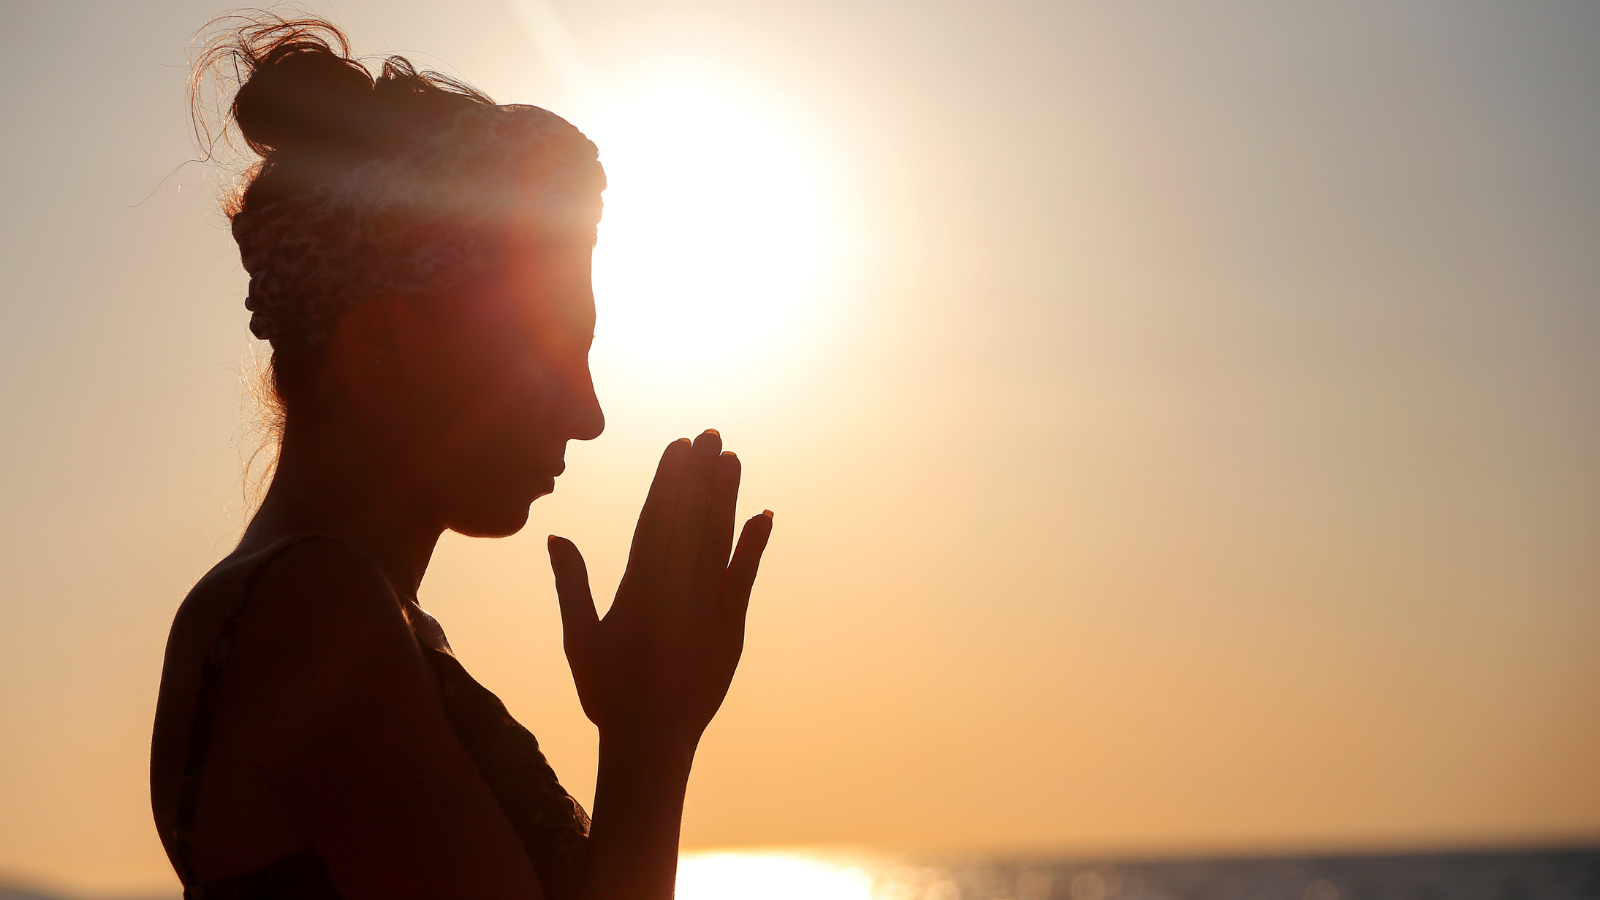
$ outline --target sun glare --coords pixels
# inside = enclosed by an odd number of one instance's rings
[[[669,360],[687,366],[775,349],[816,286],[827,243],[819,166],[770,99],[757,96],[749,85],[689,72],[655,75],[639,89],[617,92],[585,125],[599,147],[609,180],[593,273],[599,312],[597,347],[656,366]]]
[[[864,868],[799,854],[780,852],[708,852],[687,854],[680,860],[676,896],[681,900],[873,900],[873,878]]]

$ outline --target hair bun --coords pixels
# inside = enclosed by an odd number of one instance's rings
[[[224,200],[229,217],[245,208],[266,205],[327,184],[366,161],[390,154],[418,129],[445,127],[462,108],[493,103],[488,97],[456,79],[431,71],[418,71],[403,57],[386,58],[376,76],[352,56],[347,38],[335,25],[317,17],[287,18],[273,12],[223,15],[201,30],[190,83],[190,106],[196,137],[208,159],[219,138],[227,146],[233,125],[260,161],[243,174],[243,183]]]
[[[234,119],[247,142],[265,157],[312,154],[344,157],[371,152],[374,135],[372,123],[374,80],[364,67],[319,41],[302,39],[277,45],[258,60],[249,78],[239,89],[233,101]]]

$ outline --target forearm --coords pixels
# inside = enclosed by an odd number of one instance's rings
[[[683,802],[695,747],[688,741],[602,735],[595,801],[583,900],[669,900],[673,897]]]

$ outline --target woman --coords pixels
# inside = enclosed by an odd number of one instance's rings
[[[769,512],[748,521],[734,549],[733,518],[741,466],[713,431],[668,445],[645,502],[618,597],[603,620],[596,615],[581,554],[568,540],[549,538],[569,661],[584,709],[601,733],[594,821],[557,781],[531,736],[456,661],[438,624],[418,607],[415,594],[440,533],[507,536],[524,527],[530,502],[553,489],[567,441],[596,438],[604,424],[586,364],[594,320],[589,268],[605,179],[594,146],[566,121],[533,106],[497,106],[470,88],[391,57],[374,80],[325,21],[247,21],[202,60],[238,68],[242,82],[230,106],[234,124],[262,161],[229,211],[250,285],[251,331],[273,345],[271,383],[283,414],[276,474],[238,547],[197,584],[178,611],[169,640],[151,751],[154,818],[189,898],[666,898],[672,895],[683,794],[698,739],[722,701],[741,652],[745,606],[772,523]]]

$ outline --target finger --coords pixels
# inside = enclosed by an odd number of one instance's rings
[[[682,475],[691,451],[691,443],[686,439],[678,439],[667,446],[661,458],[641,513],[634,535],[624,579],[631,575],[638,577],[648,572],[661,572],[670,538],[673,515],[681,488]]]
[[[697,566],[709,504],[710,486],[714,467],[721,453],[721,436],[715,430],[709,429],[697,437],[688,460],[674,515],[669,549],[667,553],[667,577],[674,594],[681,598],[690,593]]]
[[[741,463],[733,452],[725,452],[714,463],[710,488],[708,507],[695,578],[695,592],[698,597],[709,598],[713,608],[718,598],[718,590],[724,579],[734,538],[734,517],[741,475]]]
[[[750,596],[764,550],[769,540],[773,525],[773,512],[767,509],[762,514],[749,519],[743,528],[731,562],[728,569],[722,596],[724,613],[737,621],[742,621],[747,611]]]
[[[570,660],[586,653],[590,638],[599,621],[592,596],[585,562],[577,547],[568,539],[551,535],[547,542],[563,624],[564,646]]]

